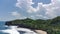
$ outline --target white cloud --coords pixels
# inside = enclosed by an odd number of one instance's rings
[[[16,6],[22,9],[26,9],[25,10],[30,13],[35,12],[36,12],[37,9],[32,7],[31,5],[35,3],[32,2],[32,0],[17,0]]]
[[[16,11],[15,12],[11,12],[11,15],[18,17],[20,17],[22,15]]]
[[[41,18],[39,19],[50,19],[46,16],[41,15],[36,15],[36,16]]]
[[[28,17],[23,16],[23,15],[16,11],[9,13],[16,18],[14,19],[24,19]]]
[[[46,15],[49,17],[53,18],[60,15],[60,9],[59,11],[60,7],[60,1],[58,0],[52,0],[51,3],[44,6],[47,10]]]
[[[34,8],[30,5],[35,4],[31,1],[33,0],[17,0],[16,6],[20,8],[21,9],[25,9],[28,13],[33,14],[35,14],[35,17],[38,13],[40,16],[40,18],[42,14],[43,17],[42,18],[53,18],[57,16],[60,16],[60,0],[51,0],[51,3],[49,4],[38,3],[38,4],[37,8]],[[36,18],[37,18],[37,17],[36,16]]]

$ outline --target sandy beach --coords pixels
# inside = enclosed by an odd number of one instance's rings
[[[38,33],[36,34],[47,34],[47,32],[46,31],[38,30],[34,30]]]

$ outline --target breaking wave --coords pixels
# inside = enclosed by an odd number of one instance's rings
[[[0,30],[0,32],[11,34],[37,34],[35,32],[29,29],[25,28],[17,28],[17,26],[6,26],[4,27],[8,27],[8,29],[2,30]]]

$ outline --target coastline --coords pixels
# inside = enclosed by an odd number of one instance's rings
[[[30,29],[32,31],[36,33],[37,34],[47,34],[47,32],[42,30],[32,29]],[[24,29],[28,29],[30,28],[22,28]],[[18,30],[21,28],[23,27],[19,27]]]
[[[23,31],[30,32],[34,32],[36,34],[47,34],[47,32],[46,31],[34,29],[24,28],[16,26],[14,27],[12,28],[14,28],[18,31]]]
[[[33,29],[21,27],[11,25],[9,26],[6,25],[6,26],[11,28],[12,29],[16,29],[17,31],[24,30],[24,31],[29,30],[26,32],[30,31],[35,32],[37,34],[47,34],[47,32],[42,30],[37,29],[39,30],[35,29]]]

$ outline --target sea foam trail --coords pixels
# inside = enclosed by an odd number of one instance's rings
[[[2,32],[11,34],[22,34],[19,32],[17,31],[22,31],[23,32],[24,31],[26,33],[21,33],[24,34],[37,34],[35,32],[30,30],[31,29],[21,28],[17,28],[17,26],[9,26],[9,29],[3,30],[1,30]]]
[[[35,32],[29,29],[23,28],[17,28],[18,31],[25,31],[25,33],[23,34],[37,34]]]
[[[10,26],[9,29],[3,30],[1,30],[2,32],[12,34],[20,34],[15,28],[17,27],[15,26]]]

